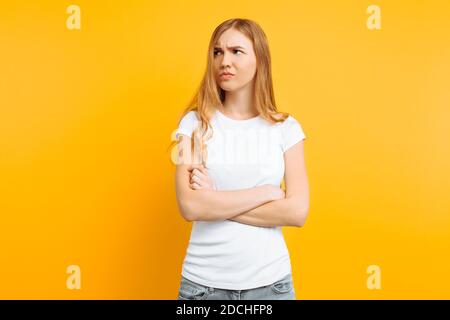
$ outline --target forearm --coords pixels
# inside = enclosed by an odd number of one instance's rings
[[[248,211],[242,213],[234,217],[229,219],[236,222],[262,227],[289,226],[302,226],[305,214],[300,210],[298,208],[297,202],[292,198],[286,198],[279,200],[269,202]]]
[[[246,212],[273,200],[273,195],[266,186],[259,186],[253,188],[237,190],[223,191],[209,190],[205,189],[199,190],[192,190],[189,198],[190,210],[194,221],[212,221],[229,219],[241,213]]]

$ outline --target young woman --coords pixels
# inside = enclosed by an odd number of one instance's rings
[[[265,34],[257,23],[246,19],[232,19],[224,22],[215,29],[209,42],[207,68],[199,89],[192,102],[182,115],[176,134],[180,159],[177,163],[175,177],[177,201],[182,217],[193,223],[189,244],[183,264],[181,282],[178,299],[185,300],[207,299],[222,300],[235,299],[250,300],[295,299],[290,259],[281,226],[303,226],[309,210],[309,190],[303,152],[305,135],[299,122],[287,113],[279,112],[275,104],[272,82],[270,52]],[[284,176],[285,190],[279,188]]]

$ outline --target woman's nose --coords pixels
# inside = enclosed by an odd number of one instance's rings
[[[226,52],[223,56],[222,62],[221,64],[223,67],[230,66],[231,60],[231,56],[227,53]]]

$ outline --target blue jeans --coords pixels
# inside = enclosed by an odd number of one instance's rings
[[[295,296],[295,292],[293,284],[292,275],[289,274],[280,280],[268,285],[251,289],[243,290],[235,290],[221,289],[205,286],[194,282],[182,276],[177,300],[296,300]]]

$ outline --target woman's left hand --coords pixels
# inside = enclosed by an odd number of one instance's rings
[[[194,166],[190,169],[189,168],[190,174],[190,185],[191,189],[198,190],[203,189],[216,190],[215,184],[211,178],[208,173],[208,170],[201,164],[202,165]]]

